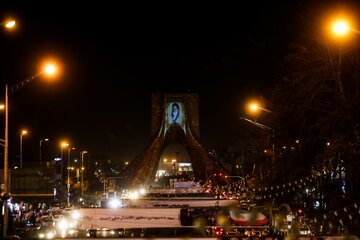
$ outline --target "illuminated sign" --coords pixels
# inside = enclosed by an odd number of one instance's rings
[[[177,165],[182,166],[191,166],[193,164],[189,163],[180,163]]]
[[[170,126],[172,125],[176,125],[180,126],[186,133],[185,122],[185,115],[184,106],[182,102],[167,102],[166,107],[165,126],[165,134]]]

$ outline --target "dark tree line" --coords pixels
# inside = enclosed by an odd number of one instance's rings
[[[328,33],[319,31],[308,18],[302,16],[303,31],[299,31],[296,40],[289,44],[287,53],[282,62],[281,81],[271,89],[271,93],[266,104],[266,108],[271,109],[271,114],[263,113],[255,120],[275,129],[275,138],[271,137],[271,132],[259,129],[255,126],[247,125],[248,133],[247,140],[241,140],[242,151],[232,154],[223,149],[221,155],[224,162],[229,162],[229,171],[234,170],[235,163],[244,167],[240,173],[244,176],[249,174],[256,178],[256,187],[274,186],[306,177],[318,172],[327,173],[307,193],[299,192],[276,199],[277,205],[285,201],[295,208],[304,208],[315,217],[321,216],[325,213],[335,211],[353,203],[358,203],[360,196],[360,47],[360,35],[352,35],[342,40],[336,39]],[[347,223],[347,232],[357,233],[356,227],[359,222],[359,215]],[[274,140],[276,152],[269,151]],[[335,218],[334,226],[339,224]],[[335,231],[335,228],[328,230]]]
[[[316,201],[320,204],[319,212],[334,210],[358,201],[359,197],[360,137],[359,139],[360,109],[359,91],[360,87],[360,39],[349,41],[336,41],[328,36],[322,37],[317,34],[300,37],[297,42],[291,45],[290,52],[284,59],[285,69],[282,82],[272,89],[272,114],[269,118],[277,132],[277,146],[293,146],[291,151],[282,151],[276,155],[276,176],[268,175],[270,182],[275,182],[282,178],[294,179],[309,175],[316,171],[325,171],[330,173],[326,179],[315,190],[314,198],[309,200],[312,207]],[[296,141],[298,147],[293,147]]]

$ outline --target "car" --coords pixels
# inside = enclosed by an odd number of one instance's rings
[[[244,234],[246,237],[261,237],[262,235],[262,231],[258,230],[251,229],[253,230],[246,230]]]
[[[299,235],[308,236],[314,236],[314,233],[312,231],[309,226],[301,226],[299,230]]]

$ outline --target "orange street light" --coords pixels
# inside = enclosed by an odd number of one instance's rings
[[[70,154],[71,150],[75,150],[75,147],[71,147],[73,148],[68,148],[68,156],[67,173],[67,180],[68,178],[67,185],[67,203],[69,207],[70,201],[70,169],[74,170],[70,166],[71,163],[70,158],[71,155]]]
[[[7,23],[5,25],[6,28],[13,28],[15,26],[16,22],[14,20],[11,20],[7,21]]]
[[[66,142],[64,141],[60,143],[61,155],[61,178],[63,178],[63,149],[69,146],[70,145]]]
[[[40,73],[30,77],[8,88],[8,84],[5,84],[5,139],[1,142],[4,142],[4,194],[8,194],[9,190],[9,170],[8,172],[9,153],[8,148],[9,150],[9,136],[8,132],[9,126],[9,103],[8,96],[31,82],[33,80],[43,74],[43,71]],[[6,202],[4,202],[5,209],[3,214],[4,218],[4,222],[3,226],[5,230],[4,231],[5,234],[7,228],[8,222],[7,215],[8,215],[7,211]],[[9,27],[14,26],[15,22],[10,23],[6,24]],[[0,23],[1,26],[4,23]]]
[[[360,35],[360,31],[351,27],[351,22],[343,18],[340,19],[338,19],[331,24],[330,27],[333,34],[339,37],[343,37],[349,33],[350,32],[352,32]]]
[[[60,74],[61,66],[56,60],[52,59],[47,59],[38,67],[40,67],[39,71],[39,75],[44,75],[44,77],[48,78],[52,78],[56,77]]]
[[[56,69],[55,65],[51,64],[47,64],[44,69],[44,71],[47,75],[51,75],[55,74],[57,69]]]
[[[349,30],[350,29],[347,22],[343,20],[339,20],[337,21],[332,25],[332,29],[333,33],[339,36],[342,36],[346,34]]]
[[[84,164],[84,154],[85,154],[89,153],[86,151],[82,151],[80,152],[81,156],[81,186],[80,184],[81,188],[81,196],[83,196],[84,182],[84,169],[85,171]]]
[[[11,29],[15,28],[16,22],[16,21],[12,19],[8,19],[0,23],[0,25],[4,26],[6,29]]]
[[[261,110],[262,111],[268,112],[272,112],[271,111],[262,107],[261,106],[260,104],[254,101],[253,101],[248,104],[248,108],[251,113],[257,113]]]
[[[22,167],[22,140],[23,136],[27,134],[29,132],[26,130],[22,130],[20,134],[20,170]]]

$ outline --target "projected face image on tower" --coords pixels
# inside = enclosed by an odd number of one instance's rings
[[[180,102],[168,102],[166,106],[166,110],[165,129],[165,134],[169,127],[173,124],[178,124],[184,131],[185,133],[185,116],[183,106],[184,105]]]

